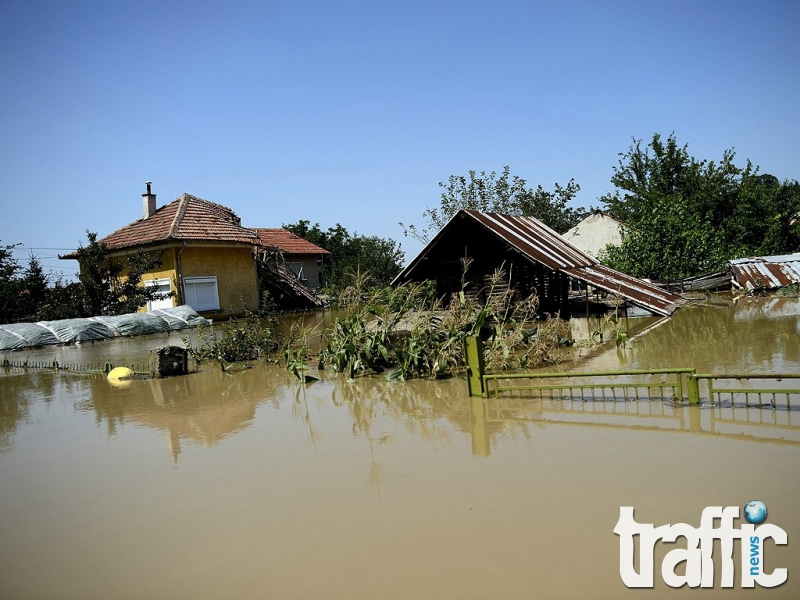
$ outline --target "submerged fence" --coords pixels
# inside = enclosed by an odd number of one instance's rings
[[[732,405],[743,402],[743,406],[785,408],[800,408],[800,374],[697,374],[695,368],[686,367],[665,369],[554,373],[485,373],[482,343],[478,337],[467,338],[466,348],[468,389],[470,396],[501,397],[507,393],[529,393],[544,398],[557,398],[587,401],[606,400],[628,401],[639,400],[657,400],[693,404],[701,403],[700,382],[705,380],[708,393],[707,400],[712,405],[724,403],[726,395]],[[793,387],[745,387],[736,382],[743,380],[757,380],[769,382],[779,382],[785,379],[798,381]],[[717,382],[728,382],[721,386]]]
[[[712,404],[716,404],[715,397],[720,404],[727,395],[732,404],[742,399],[745,406],[769,406],[776,407],[780,398],[785,396],[786,404],[791,406],[791,397],[800,395],[800,374],[794,373],[792,374],[699,374],[692,376],[697,380],[706,380],[709,400]],[[729,384],[733,382],[757,380],[764,381],[775,381],[779,382],[785,379],[798,381],[794,388],[773,387],[742,387],[739,383]],[[716,386],[714,382],[727,381],[728,385],[721,387]]]
[[[17,360],[10,360],[5,356],[0,361],[0,368],[7,369],[34,369],[92,374],[93,373],[108,373],[116,367],[126,367],[132,370],[136,374],[149,374],[149,364],[113,364],[108,360],[103,363],[60,363],[56,360],[50,361],[39,361],[27,359]]]
[[[505,391],[529,391],[547,395],[587,400],[610,399],[635,400],[640,399],[653,399],[683,401],[685,388],[690,403],[698,403],[696,382],[691,381],[695,369],[687,368],[668,369],[611,371],[568,373],[500,373],[483,375],[484,395],[498,397]],[[557,379],[566,380],[556,383],[524,383],[527,382],[552,381]],[[655,376],[655,379],[640,381],[643,376]]]

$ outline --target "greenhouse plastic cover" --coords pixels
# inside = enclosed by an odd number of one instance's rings
[[[102,316],[87,318],[0,325],[0,351],[13,350],[42,346],[107,339],[115,337],[139,335],[177,330],[209,323],[189,306],[180,306],[175,308],[159,309],[144,313],[135,313],[113,316]]]

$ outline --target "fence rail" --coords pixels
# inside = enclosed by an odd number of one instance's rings
[[[0,361],[0,368],[7,369],[36,369],[56,371],[62,371],[78,373],[108,373],[116,367],[126,367],[132,370],[136,374],[149,374],[149,364],[113,364],[108,360],[104,363],[60,363],[56,360],[50,361],[39,361],[27,359],[17,360],[13,360],[3,357]]]
[[[605,400],[668,400],[696,405],[701,402],[699,381],[705,380],[707,384],[709,405],[721,404],[725,395],[730,395],[731,404],[735,404],[738,398],[744,397],[744,406],[770,406],[778,409],[778,398],[785,396],[787,409],[792,410],[792,396],[800,401],[800,373],[754,374],[697,374],[695,368],[686,367],[662,369],[555,373],[485,373],[482,342],[475,336],[466,341],[467,374],[468,388],[470,396],[500,397],[506,392],[538,392],[540,397],[563,398],[586,401]],[[784,387],[772,385],[768,387],[734,387],[730,385],[716,386],[719,381],[747,380],[780,381],[785,379],[798,380],[798,386]],[[800,402],[795,401],[795,408],[800,407]]]
[[[778,373],[776,374],[697,374],[692,377],[696,380],[706,380],[710,404],[715,404],[715,397],[721,403],[725,395],[729,395],[731,405],[735,403],[737,397],[743,398],[745,407],[751,405],[750,396],[758,396],[758,401],[751,404],[758,406],[772,405],[773,409],[777,407],[777,400],[779,396],[785,396],[787,406],[791,408],[791,396],[797,396],[796,400],[800,400],[800,374],[794,373]],[[763,381],[781,381],[785,379],[792,380],[798,380],[798,385],[792,388],[776,387],[732,387],[728,385],[721,387],[715,386],[715,382],[724,381],[758,380]]]
[[[523,391],[538,392],[542,397],[546,391],[549,397],[556,397],[589,400],[606,399],[619,399],[626,400],[649,399],[670,400],[684,402],[684,389],[688,389],[688,400],[694,404],[695,398],[689,377],[696,371],[691,368],[669,369],[610,371],[567,373],[499,373],[483,375],[484,393],[487,397],[498,397],[504,392]],[[559,383],[536,383],[518,384],[519,380],[538,381],[563,379]],[[662,380],[634,381],[642,377],[657,377]],[[684,376],[688,377],[684,385]]]

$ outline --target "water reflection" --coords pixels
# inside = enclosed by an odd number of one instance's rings
[[[800,420],[799,411],[736,406],[692,407],[657,401],[595,401],[549,398],[468,398],[465,383],[458,378],[440,382],[422,381],[390,383],[377,378],[363,378],[350,383],[335,375],[307,387],[294,382],[277,366],[265,365],[231,375],[212,368],[184,377],[159,380],[132,381],[126,388],[115,387],[103,377],[48,373],[18,373],[3,377],[0,392],[0,450],[13,449],[13,433],[31,422],[28,408],[37,401],[49,402],[56,396],[72,398],[75,411],[92,414],[96,423],[105,427],[109,439],[116,436],[124,424],[163,431],[167,451],[176,463],[186,442],[210,447],[252,425],[260,405],[279,411],[285,399],[291,401],[291,417],[304,425],[308,441],[318,452],[324,444],[324,430],[330,425],[322,415],[331,408],[346,411],[352,437],[365,441],[371,458],[367,480],[379,493],[384,473],[376,457],[375,446],[394,443],[390,427],[399,424],[414,437],[434,448],[456,447],[459,434],[468,437],[473,456],[488,457],[505,439],[529,439],[537,427],[562,425],[712,435],[750,441],[800,445]]]
[[[800,372],[800,344],[798,340],[798,327],[800,323],[800,298],[759,298],[741,300],[736,303],[726,300],[685,307],[677,312],[665,325],[654,328],[631,345],[631,364],[638,368],[649,368],[691,366],[705,372]]]
[[[114,388],[104,380],[93,386],[91,397],[76,405],[78,410],[94,413],[97,421],[106,423],[109,437],[115,435],[118,424],[127,423],[163,430],[167,448],[176,463],[181,451],[182,440],[211,446],[249,426],[254,419],[257,405],[276,399],[277,378],[285,381],[285,374],[274,368],[260,366],[245,373],[227,374],[218,369],[209,369],[183,377],[130,382],[130,386],[122,390]]]
[[[81,381],[63,377],[53,372],[0,367],[0,453],[14,449],[14,435],[20,427],[32,424],[31,409],[38,402],[51,403],[54,399],[63,397],[81,398],[86,395],[86,388]]]
[[[261,364],[240,373],[222,373],[214,364],[186,377],[158,380],[132,381],[116,388],[102,377],[31,370],[5,369],[0,372],[0,453],[12,450],[15,431],[31,424],[30,408],[36,402],[68,397],[77,412],[92,414],[113,438],[125,424],[163,431],[167,450],[176,463],[186,442],[210,447],[252,425],[260,405],[279,411],[289,402],[293,419],[304,424],[309,444],[319,450],[329,424],[323,415],[332,408],[346,411],[352,435],[367,444],[371,458],[368,482],[379,490],[384,473],[376,457],[376,447],[393,442],[392,426],[398,424],[415,438],[435,448],[454,447],[460,435],[468,437],[473,455],[487,457],[505,439],[530,438],[534,427],[561,424],[735,436],[748,440],[797,442],[797,418],[792,411],[718,406],[711,409],[681,407],[659,402],[595,402],[521,399],[481,400],[467,397],[466,384],[459,378],[443,381],[416,381],[389,383],[379,377],[362,377],[351,383],[332,373],[320,373],[321,382],[308,386],[300,385],[278,366]],[[582,362],[561,366],[590,370],[594,368],[694,366],[699,370],[780,372],[800,369],[800,346],[797,342],[800,299],[770,299],[743,299],[735,305],[725,300],[684,308],[668,320],[638,320],[633,327],[640,332],[628,349],[597,349]],[[98,353],[97,348],[69,349],[40,350],[44,360],[52,354]],[[129,341],[142,355],[155,340]],[[117,354],[122,350],[116,345],[107,347]]]
[[[473,452],[484,456],[490,453],[490,437],[486,433],[491,425],[503,424],[562,425],[581,427],[631,429],[642,431],[708,435],[745,441],[784,444],[800,447],[800,413],[795,410],[778,410],[728,405],[699,407],[656,401],[578,401],[567,399],[500,398],[480,399],[472,398],[473,428]]]

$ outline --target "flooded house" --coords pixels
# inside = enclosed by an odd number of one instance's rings
[[[172,297],[148,303],[147,310],[187,305],[206,317],[226,316],[246,310],[258,311],[261,293],[276,281],[283,291],[275,296],[293,307],[315,307],[322,304],[311,289],[319,284],[317,264],[328,251],[307,242],[299,243],[290,232],[280,229],[255,229],[242,226],[240,217],[230,208],[186,193],[162,207],[156,207],[156,197],[148,181],[143,198],[143,217],[98,240],[107,246],[111,259],[121,259],[142,249],[151,254],[161,251],[162,265],[143,276],[144,285],[157,287],[161,292],[172,292]],[[77,253],[69,253],[60,259],[77,259]]]
[[[430,280],[436,281],[438,296],[447,298],[462,289],[462,276],[466,291],[483,301],[496,269],[502,269],[505,275],[499,285],[513,289],[516,298],[521,299],[535,292],[539,296],[541,312],[568,317],[574,312],[580,315],[584,305],[579,302],[582,296],[588,308],[590,294],[611,294],[619,296],[626,305],[637,307],[646,313],[665,316],[672,314],[678,306],[679,297],[649,283],[602,265],[597,259],[574,245],[535,218],[460,210],[450,220],[393,281],[393,285]],[[463,273],[464,258],[471,259],[472,265]],[[574,283],[583,291],[576,296]]]

